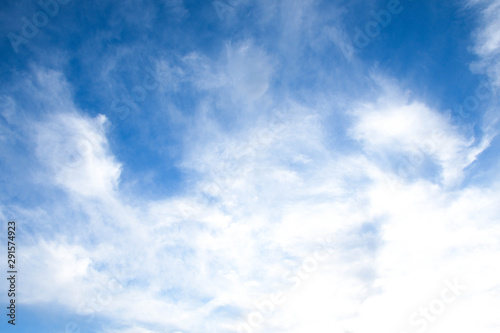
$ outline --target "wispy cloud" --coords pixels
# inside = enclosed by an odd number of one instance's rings
[[[352,7],[339,3],[332,7],[316,0],[303,3],[228,2],[222,18],[210,2],[200,9],[189,2],[167,1],[158,13],[154,4],[146,1],[139,11],[113,11],[126,22],[122,26],[114,21],[79,45],[89,57],[59,54],[65,61],[58,65],[38,60],[9,78],[10,87],[1,87],[1,154],[23,162],[24,169],[3,167],[2,183],[28,188],[37,199],[13,199],[0,206],[0,217],[17,219],[23,234],[20,255],[24,307],[32,309],[48,303],[64,309],[66,313],[53,324],[55,330],[85,330],[89,327],[104,333],[286,332],[332,331],[358,333],[378,331],[401,332],[471,331],[496,332],[500,270],[493,263],[498,261],[499,180],[497,173],[488,173],[486,182],[474,182],[477,167],[494,168],[496,143],[496,83],[471,116],[454,122],[452,106],[433,102],[396,70],[386,70],[373,50],[362,57],[348,48],[353,23],[339,18]],[[480,58],[473,67],[496,81],[497,45],[495,23],[496,3],[468,2],[482,10],[472,49]],[[153,182],[163,191],[152,198],[143,194]],[[149,42],[141,42],[129,30],[131,26],[145,32]],[[178,18],[165,25],[158,17],[168,13]],[[242,28],[239,33],[226,35],[229,25]],[[66,67],[94,68],[92,74]],[[380,44],[384,42],[389,27],[380,33]],[[137,54],[137,45],[144,46],[144,55]],[[165,38],[170,28],[179,33]],[[103,39],[117,46],[102,46]],[[478,80],[471,73],[470,87]],[[104,3],[95,11],[106,12]],[[175,177],[164,170],[175,170]]]

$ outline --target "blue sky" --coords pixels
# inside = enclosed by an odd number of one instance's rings
[[[423,1],[407,0],[374,1],[154,0],[79,2],[73,0],[5,1],[0,4],[0,185],[0,218],[17,222],[18,287],[16,328],[9,325],[3,312],[2,332],[188,333],[207,332],[407,332],[498,332],[500,297],[499,244],[500,197],[498,119],[500,75],[500,1],[490,0]],[[10,301],[2,291],[1,305]]]

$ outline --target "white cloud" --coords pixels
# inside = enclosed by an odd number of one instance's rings
[[[397,160],[401,154],[408,156],[409,164],[418,169],[424,158],[431,158],[440,168],[442,182],[447,186],[459,184],[463,176],[463,172],[466,167],[475,161],[478,155],[487,148],[491,139],[490,135],[486,134],[481,138],[466,137],[457,127],[450,125],[449,118],[419,101],[410,101],[403,93],[398,94],[398,90],[394,85],[383,82],[385,93],[374,103],[365,103],[354,109],[352,113],[355,118],[355,123],[351,131],[352,137],[362,142],[365,150],[370,153],[381,154],[388,154]]]
[[[269,84],[273,69],[270,62],[269,56],[261,49],[253,45],[253,43],[247,41],[240,44],[234,45],[229,44],[226,46],[227,60],[227,65],[226,69],[233,85],[237,93],[244,96],[251,101],[258,99],[268,90]]]
[[[50,170],[57,183],[72,193],[89,197],[100,197],[111,196],[117,187],[120,174],[120,165],[114,161],[110,154],[105,135],[105,126],[106,120],[105,116],[100,115],[93,119],[86,118],[72,113],[60,113],[51,116],[36,125],[37,156]]]
[[[241,104],[257,102],[267,91],[269,87],[273,72],[273,65],[271,56],[263,49],[250,40],[246,40],[239,42],[227,42],[225,46],[225,53],[220,55],[220,59],[213,60],[201,55],[197,53],[191,53],[183,57],[183,61],[186,66],[185,79],[194,83],[195,87],[202,89],[212,90],[216,89],[222,94],[225,100],[237,100]]]
[[[201,172],[200,191],[212,182],[211,171],[220,167],[221,160],[233,161],[231,180],[216,193],[205,192],[206,197],[196,195],[154,202],[132,209],[119,199],[110,204],[85,206],[95,223],[108,215],[116,233],[112,239],[105,236],[96,239],[102,246],[93,252],[85,242],[61,249],[67,255],[57,256],[55,250],[39,251],[46,259],[75,268],[71,285],[56,288],[75,288],[79,284],[86,285],[77,298],[81,304],[93,299],[98,288],[92,278],[97,274],[104,282],[114,270],[127,287],[106,306],[97,307],[99,313],[119,321],[133,332],[147,329],[134,327],[134,322],[141,321],[151,330],[160,324],[186,331],[212,331],[235,328],[255,309],[254,302],[273,292],[286,291],[289,299],[262,325],[276,331],[306,332],[313,328],[331,327],[369,333],[375,326],[385,330],[405,328],[406,318],[422,304],[436,296],[433,292],[445,278],[457,276],[470,287],[468,308],[487,295],[488,288],[495,288],[499,272],[492,267],[488,269],[490,279],[486,280],[479,275],[487,261],[496,258],[495,242],[485,248],[481,243],[488,239],[494,240],[499,231],[491,222],[498,213],[491,198],[497,190],[487,194],[472,190],[457,194],[424,180],[395,189],[387,185],[384,170],[358,153],[342,156],[331,156],[326,150],[322,124],[309,114],[314,111],[296,106],[284,126],[263,141],[255,140],[251,145],[253,153],[241,160],[241,145],[246,145],[245,135],[234,133],[221,140],[198,142],[192,151],[204,150],[206,155],[184,162]],[[440,161],[450,161],[467,148],[467,140],[447,126],[445,119],[421,103],[406,104],[386,103],[382,99],[357,113],[353,133],[368,149],[389,150],[395,145],[404,152],[412,150],[415,138],[425,139],[435,129],[444,132],[446,147],[436,144],[432,153]],[[90,136],[101,150],[92,150],[92,157],[107,165],[119,165],[106,153],[106,136],[98,135],[101,122],[76,115],[65,115],[50,120],[45,127],[49,134],[68,126]],[[98,199],[103,200],[116,189],[111,185],[118,180],[119,173],[105,173],[96,184],[90,178],[92,164],[86,160],[85,166],[58,181],[57,185],[86,197],[93,193],[105,193]],[[323,263],[294,292],[284,277],[286,271],[300,266],[302,261],[326,235],[335,235],[335,255]],[[217,309],[226,305],[242,311],[241,315],[227,319],[214,317]],[[368,246],[369,239],[359,231],[367,222],[377,230],[372,236],[378,245]],[[403,131],[385,127],[386,120],[415,124]],[[63,269],[40,273],[49,274],[46,279],[69,277]],[[476,324],[475,319],[464,319],[451,309],[452,316],[466,325]],[[254,139],[262,123],[244,132]],[[469,224],[477,212],[484,212],[480,223]],[[57,150],[50,150],[48,165],[58,158]],[[98,264],[105,264],[112,269],[97,273]],[[63,303],[54,296],[56,291],[46,294],[47,299]],[[464,245],[471,251],[466,257],[460,249]],[[73,177],[88,179],[85,185],[76,181]],[[460,269],[463,264],[472,267],[466,272]],[[32,251],[45,248],[41,242]],[[44,131],[39,138],[52,137]],[[423,123],[424,117],[430,119],[426,127]],[[440,325],[456,325],[443,321]],[[497,302],[488,298],[491,305]]]
[[[105,116],[85,117],[74,107],[69,90],[54,73],[42,75],[54,92],[47,99],[41,87],[36,95],[53,114],[37,120],[34,137],[36,155],[46,168],[47,183],[68,192],[78,214],[86,216],[69,241],[64,234],[41,236],[25,248],[24,259],[29,265],[25,287],[33,296],[27,302],[53,302],[83,314],[96,313],[120,324],[107,330],[134,333],[156,332],[158,327],[171,327],[186,332],[230,332],[256,309],[254,303],[277,291],[287,291],[288,299],[263,325],[263,332],[306,332],[329,329],[356,333],[407,329],[407,317],[434,298],[445,279],[457,276],[469,290],[429,331],[452,330],[459,332],[479,324],[486,333],[497,323],[495,313],[484,310],[481,316],[466,316],[467,311],[479,315],[477,308],[499,306],[491,291],[498,290],[499,270],[490,262],[498,262],[498,208],[494,199],[500,194],[497,182],[486,189],[441,186],[424,176],[412,181],[402,180],[396,189],[386,182],[394,173],[369,154],[405,155],[421,151],[442,168],[441,174],[444,185],[459,184],[464,170],[487,145],[488,140],[473,140],[449,125],[447,118],[420,101],[409,101],[403,93],[388,85],[378,99],[353,106],[351,136],[364,151],[332,152],[324,112],[290,101],[281,104],[279,121],[268,108],[267,114],[242,125],[238,131],[225,131],[212,117],[214,105],[204,102],[198,111],[205,122],[186,134],[182,166],[196,181],[182,196],[144,203],[119,191],[121,165],[110,151],[105,131]],[[271,56],[252,43],[228,44],[227,56],[213,62],[194,52],[184,58],[182,73],[200,89],[229,90],[245,101],[256,102],[267,94],[273,74]],[[283,276],[298,269],[321,241],[332,236],[334,254],[307,277],[296,291]],[[111,298],[104,302],[102,296],[117,277],[118,283],[111,293]],[[43,281],[59,281],[43,293],[37,293]],[[221,315],[224,305],[233,309],[231,316]],[[50,215],[39,214],[49,223]]]
[[[473,65],[473,67],[488,74],[495,83],[497,88],[500,86],[500,66],[498,61],[500,54],[500,3],[497,1],[469,0],[470,5],[481,10],[481,16],[480,27],[475,31],[476,38],[474,50],[482,59]]]

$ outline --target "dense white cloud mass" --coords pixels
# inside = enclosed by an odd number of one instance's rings
[[[64,309],[76,317],[64,323],[66,331],[77,330],[90,323],[102,322],[96,332],[112,333],[283,332],[291,333],[322,332],[359,333],[384,332],[466,332],[497,333],[500,326],[497,311],[500,307],[500,226],[500,179],[496,173],[485,183],[470,181],[470,171],[496,138],[496,103],[487,104],[478,131],[472,133],[453,123],[446,111],[401,88],[398,80],[372,67],[369,75],[355,69],[356,80],[369,87],[370,94],[360,98],[355,95],[336,100],[326,87],[308,98],[279,92],[276,71],[295,67],[284,63],[267,48],[252,39],[228,40],[222,53],[211,56],[188,50],[175,62],[162,54],[153,59],[162,74],[158,76],[160,94],[188,86],[200,94],[200,103],[189,109],[190,115],[170,109],[163,112],[181,128],[177,137],[183,149],[175,163],[186,177],[182,191],[159,198],[145,198],[127,188],[124,181],[128,166],[113,141],[108,116],[83,109],[76,103],[69,79],[60,72],[33,66],[29,78],[20,79],[42,112],[31,116],[8,97],[0,97],[3,119],[19,128],[31,162],[38,167],[29,180],[47,188],[47,208],[0,206],[0,216],[14,215],[34,222],[30,226],[19,223],[25,238],[20,257],[23,269],[23,305],[32,306],[47,304]],[[469,5],[482,7],[482,25],[476,34],[474,50],[482,58],[475,64],[499,84],[499,2],[470,1]],[[311,3],[296,2],[282,14],[292,16],[278,48],[294,53],[298,45],[289,41],[306,26]],[[335,26],[322,32],[340,48],[345,47],[350,34]],[[156,138],[163,119],[158,116],[144,131]],[[185,18],[188,14],[182,1],[169,1]],[[13,140],[2,122],[1,142]],[[346,54],[348,62],[359,61],[353,53]],[[66,217],[65,223],[53,223],[52,219]],[[349,75],[338,69],[339,80]],[[152,107],[147,116],[158,115]],[[343,148],[336,140],[343,135]],[[333,123],[342,118],[341,127]]]
[[[79,202],[81,212],[89,216],[88,225],[93,229],[106,220],[105,233],[85,231],[72,241],[50,238],[37,240],[24,250],[22,260],[28,264],[30,276],[43,277],[25,281],[29,304],[43,300],[64,305],[83,315],[95,313],[120,321],[129,332],[158,332],[154,327],[172,327],[182,331],[203,332],[233,331],[239,327],[260,326],[263,332],[302,332],[329,327],[344,332],[401,331],[423,327],[426,318],[413,313],[441,295],[439,291],[455,280],[467,287],[453,304],[446,305],[446,319],[435,325],[428,319],[428,331],[454,330],[461,333],[472,327],[481,327],[481,332],[494,332],[496,323],[495,314],[464,315],[477,312],[477,307],[498,308],[498,299],[490,292],[498,289],[499,270],[490,263],[498,261],[500,230],[495,220],[500,214],[494,199],[499,195],[497,180],[486,190],[473,187],[448,189],[448,183],[459,181],[474,149],[474,142],[454,130],[443,116],[420,101],[409,102],[405,96],[396,92],[360,106],[353,104],[351,135],[361,146],[360,150],[339,154],[328,153],[321,116],[313,110],[293,103],[287,117],[274,118],[266,125],[249,126],[241,133],[225,134],[216,130],[211,140],[194,144],[186,154],[185,166],[196,170],[202,176],[192,195],[131,206],[119,190],[120,165],[111,154],[106,137],[104,116],[89,118],[76,111],[56,113],[38,122],[35,136],[37,157],[47,166],[47,175]],[[425,154],[441,167],[441,179],[434,183],[423,178],[409,179],[366,157],[372,154],[412,154],[427,144]],[[262,319],[255,304],[268,304],[271,294],[282,292],[283,301],[266,309],[277,308]],[[47,280],[58,282],[49,289],[39,284]],[[136,321],[144,322],[151,330],[133,326]],[[59,105],[71,105],[71,101],[60,101]],[[110,328],[109,332],[118,332],[122,328]]]

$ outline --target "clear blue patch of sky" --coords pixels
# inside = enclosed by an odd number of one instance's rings
[[[472,33],[477,26],[473,15],[469,12],[457,1],[415,1],[401,0],[401,13],[391,15],[391,19],[387,26],[382,29],[379,35],[370,39],[369,45],[358,52],[359,56],[368,62],[372,63],[388,74],[396,77],[416,93],[441,109],[451,109],[453,105],[460,102],[474,91],[482,78],[470,72],[469,64],[478,58],[469,51],[473,45]],[[370,14],[359,14],[365,19],[356,24],[360,29],[364,28],[369,21],[375,21],[374,15]],[[381,2],[374,12],[379,12],[387,9],[387,2]]]
[[[16,325],[13,326],[7,323],[5,319],[7,317],[4,312],[7,310],[2,311],[2,320],[0,323],[0,328],[2,331],[13,331],[21,333],[34,333],[32,332],[42,333],[87,332],[91,333],[102,332],[101,328],[104,323],[108,323],[108,319],[100,318],[97,312],[94,318],[90,316],[83,316],[75,315],[73,310],[69,310],[55,304],[46,304],[34,306],[21,303],[16,305]],[[22,275],[18,276],[21,280]],[[22,298],[22,294],[18,297]]]

